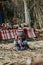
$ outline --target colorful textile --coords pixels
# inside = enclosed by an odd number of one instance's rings
[[[1,29],[0,33],[2,40],[5,40],[4,33]]]
[[[3,41],[4,40],[14,39],[15,35],[19,36],[23,36],[23,32],[25,35],[26,36],[27,35],[27,38],[32,38],[36,37],[35,33],[33,28],[26,28],[26,30],[25,32],[22,30],[9,29],[1,30],[0,31],[0,37]],[[25,34],[26,31],[27,32],[27,34]]]
[[[5,40],[7,39],[6,33],[4,29],[3,31]]]
[[[37,37],[35,35],[34,29],[32,28],[28,29],[27,28],[27,33],[29,38]]]
[[[14,36],[13,30],[9,30],[11,35],[10,34],[11,38],[11,39],[15,37]]]
[[[7,30],[5,30],[6,32],[7,39],[10,39],[9,31]]]

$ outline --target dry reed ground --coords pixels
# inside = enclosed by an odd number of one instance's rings
[[[34,42],[28,42],[29,46],[34,50],[31,50],[27,49],[29,50],[19,51],[15,49],[17,48],[15,48],[13,43],[7,44],[2,44],[4,43],[0,44],[0,65],[11,65],[11,64],[14,65],[27,65],[28,64],[29,65],[28,61],[29,62],[30,59],[31,61],[31,65],[43,65],[43,41],[36,41]],[[12,63],[13,63],[14,64],[12,64]]]

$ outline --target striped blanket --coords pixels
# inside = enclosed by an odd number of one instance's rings
[[[27,34],[29,38],[37,37],[36,36],[33,28],[29,28],[31,29],[27,29]]]
[[[21,35],[23,32],[23,30],[21,30],[9,29],[10,30],[4,29],[6,30],[0,30],[0,37],[3,41],[4,40],[14,39],[14,37],[17,33],[17,35]],[[23,33],[27,32],[27,34],[28,38],[32,38],[36,37],[35,33],[33,28],[26,28],[26,30],[28,30]],[[25,35],[26,35],[26,34],[25,33]]]
[[[0,36],[2,40],[7,40],[15,38],[14,37],[14,35],[13,30],[1,30],[0,32]]]
[[[29,38],[37,37],[36,36],[33,28],[29,28],[25,27],[24,29],[25,31],[24,32],[27,36]]]

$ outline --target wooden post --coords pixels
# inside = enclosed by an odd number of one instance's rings
[[[25,23],[28,23],[29,25],[30,28],[30,21],[31,23],[30,14],[28,10],[26,0],[23,0],[24,4],[24,8],[25,16]]]

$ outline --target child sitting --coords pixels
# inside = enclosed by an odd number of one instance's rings
[[[15,45],[17,50],[23,50],[29,48],[29,47],[26,40],[25,36],[21,37],[23,36],[18,36],[18,38],[16,34],[15,36],[14,45]]]
[[[15,35],[14,44],[17,50],[22,50],[22,37],[20,36],[17,37],[17,35]]]
[[[17,50],[18,49],[19,51],[20,47],[18,43],[18,40],[17,35],[15,35],[14,44]]]

